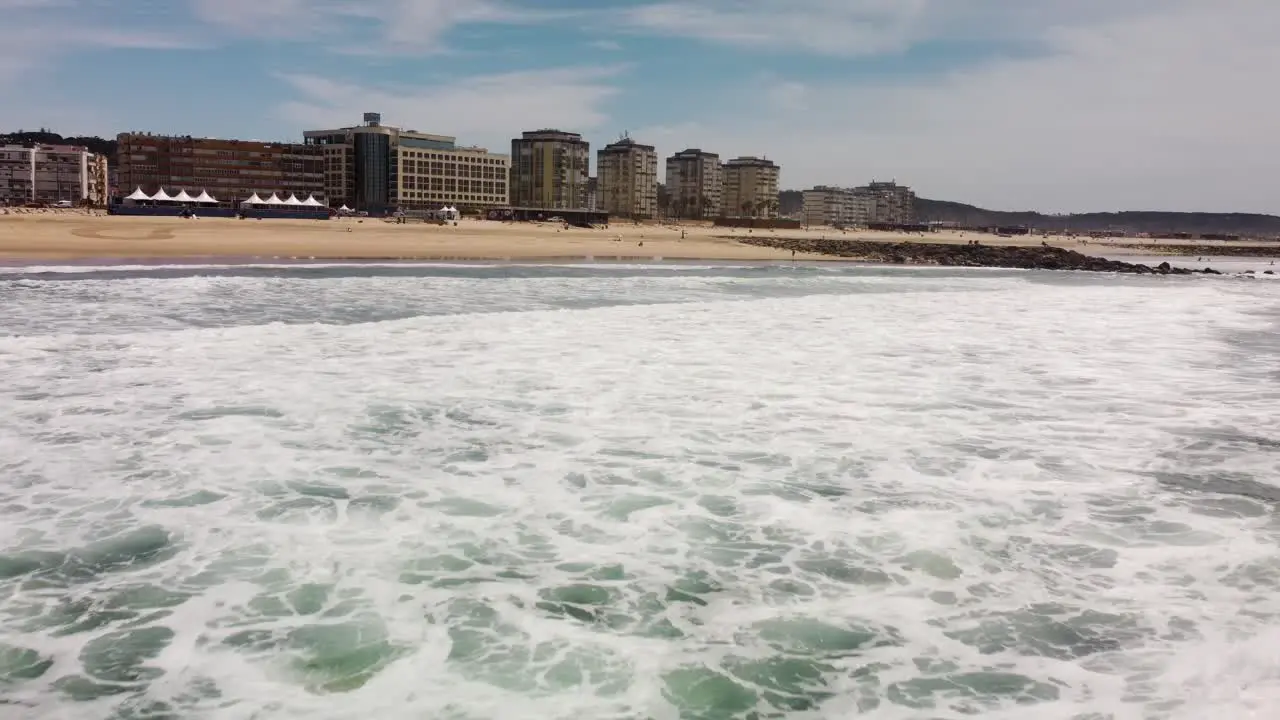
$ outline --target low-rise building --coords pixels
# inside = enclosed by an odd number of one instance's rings
[[[767,159],[750,156],[744,156],[727,161],[722,168],[723,185],[721,214],[730,217],[772,217],[778,210],[779,166]]]
[[[678,152],[666,159],[665,185],[669,196],[670,210],[677,217],[688,219],[713,219],[721,215],[723,190],[723,176],[718,154],[705,152],[695,147]]]
[[[94,207],[104,207],[108,205],[111,197],[110,169],[107,157],[101,154],[91,153],[88,159],[88,190],[87,199]]]
[[[18,205],[33,202],[34,168],[31,148],[18,145],[1,145],[0,150],[0,205]]]
[[[599,208],[613,216],[634,219],[650,219],[657,216],[657,155],[654,146],[639,144],[627,136],[597,152],[597,173],[599,192]]]
[[[319,148],[298,143],[156,135],[139,132],[130,132],[117,135],[117,173],[120,192],[127,194],[138,188],[151,195],[163,187],[168,193],[186,189],[193,195],[204,190],[221,202],[237,203],[256,193],[264,197],[273,193],[284,197],[292,194],[303,200],[310,196],[321,202],[325,201],[324,160]]]
[[[895,182],[874,182],[854,189],[856,213],[860,224],[875,223],[901,225],[913,224],[915,220],[915,193],[907,186],[899,185]]]
[[[396,209],[433,211],[446,206],[468,211],[507,206],[510,158],[479,147],[458,147],[455,137],[425,133],[383,125],[380,113],[365,113],[363,125],[327,130],[304,131],[305,144],[319,153],[323,160],[323,183],[331,205],[379,213]]]
[[[817,186],[803,192],[803,220],[806,225],[821,226],[844,227],[865,222],[859,217],[855,194],[851,189],[829,186]]]
[[[69,145],[8,145],[0,147],[0,204],[17,205],[28,203],[56,204],[61,203],[105,205],[107,188],[107,158],[91,152],[85,147]]]

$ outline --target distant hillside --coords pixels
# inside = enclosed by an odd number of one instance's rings
[[[1079,231],[1098,230],[1122,230],[1129,233],[1165,233],[1176,232],[1198,234],[1212,233],[1272,237],[1280,236],[1280,217],[1271,215],[1240,213],[1200,213],[1145,211],[1129,211],[1113,213],[1085,213],[1066,215],[1047,215],[1035,212],[1016,212],[994,211],[955,202],[918,198],[916,202],[917,219],[922,222],[941,221],[954,222],[964,226],[1026,226],[1038,229]]]
[[[114,164],[117,145],[116,139],[105,139],[94,136],[63,136],[44,129],[36,131],[26,131],[20,130],[16,132],[0,134],[0,144],[61,144],[82,146],[88,148],[92,152],[106,155]]]
[[[1153,233],[1232,234],[1246,236],[1280,237],[1280,216],[1240,213],[1197,213],[1138,211],[1111,213],[1086,213],[1066,215],[1047,215],[1035,212],[1013,212],[989,210],[957,202],[916,198],[916,212],[919,222],[953,222],[967,227],[1025,226],[1039,229],[1081,231],[1123,230],[1128,233]],[[780,212],[784,215],[799,214],[803,207],[803,192],[795,190],[786,190],[779,193]]]

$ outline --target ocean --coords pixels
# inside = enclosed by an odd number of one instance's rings
[[[1280,705],[1280,285],[1268,277],[1138,277],[1000,270],[662,263],[653,265],[344,264],[5,268],[0,275],[0,718],[366,718],[635,720],[809,718],[1115,720],[1276,718]]]

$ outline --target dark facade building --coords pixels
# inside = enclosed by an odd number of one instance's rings
[[[586,209],[588,205],[588,189],[590,154],[589,144],[580,134],[550,129],[525,132],[511,142],[510,204],[515,207],[557,209]]]
[[[117,136],[118,148],[116,162],[119,191],[127,194],[139,187],[149,195],[164,187],[166,191],[188,190],[192,195],[204,190],[221,202],[239,202],[256,193],[264,197],[276,192],[282,198],[292,194],[303,200],[309,196],[325,203],[324,158],[320,149],[305,144],[155,135],[147,133],[122,133]]]

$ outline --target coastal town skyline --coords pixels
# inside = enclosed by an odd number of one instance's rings
[[[850,1],[752,2],[729,5],[713,1],[652,3],[478,3],[459,9],[428,1],[377,0],[353,16],[350,4],[301,0],[213,3],[132,3],[125,9],[85,0],[5,0],[0,9],[11,35],[0,50],[0,93],[20,100],[0,107],[0,129],[49,127],[66,134],[113,135],[122,129],[283,140],[312,127],[337,127],[367,108],[378,108],[391,123],[498,150],[525,128],[556,127],[581,133],[597,149],[626,131],[665,157],[688,147],[766,157],[787,168],[783,187],[797,189],[872,179],[905,178],[923,194],[999,209],[1063,212],[1129,209],[1280,212],[1280,200],[1265,182],[1280,169],[1279,143],[1262,119],[1274,114],[1270,99],[1251,91],[1280,56],[1262,31],[1280,11],[1257,2],[1217,8],[1186,2],[1077,3],[1071,8],[1026,7],[1001,0],[895,3]]]

